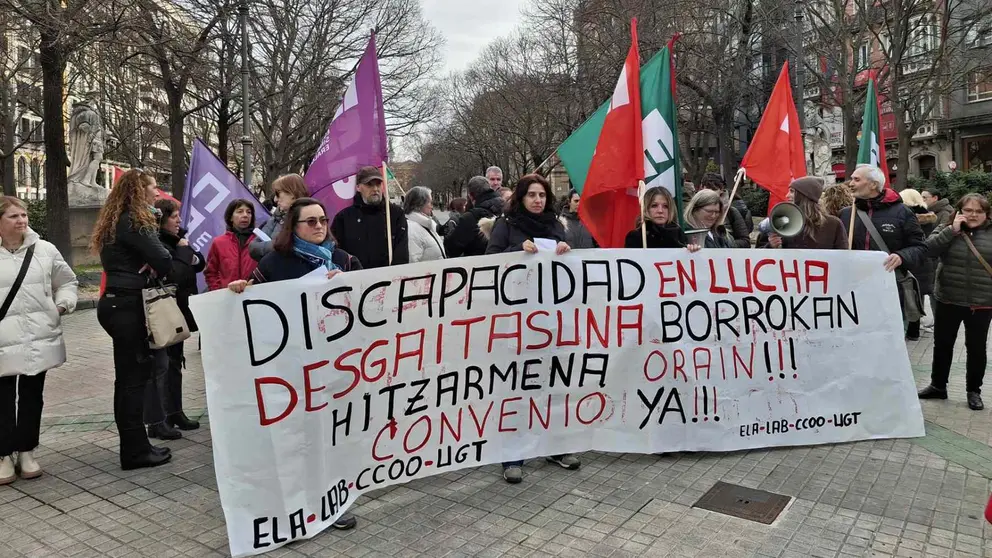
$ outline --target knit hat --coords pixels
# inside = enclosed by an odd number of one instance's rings
[[[791,182],[790,186],[796,193],[800,194],[814,202],[819,202],[824,189],[824,181],[821,177],[809,176],[800,178]]]

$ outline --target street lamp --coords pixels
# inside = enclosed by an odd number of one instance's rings
[[[246,188],[251,190],[252,176],[252,147],[250,113],[249,81],[250,77],[249,62],[249,53],[250,47],[248,29],[248,0],[241,0],[239,4],[239,22],[242,38],[242,47],[241,51],[242,61],[242,115],[243,119],[241,140],[243,151],[243,180]]]

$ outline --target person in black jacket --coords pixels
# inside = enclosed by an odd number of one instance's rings
[[[638,218],[634,229],[626,235],[624,248],[644,248],[641,221],[645,221],[647,248],[688,248],[690,252],[698,251],[700,247],[694,244],[690,244],[688,238],[679,225],[676,218],[677,206],[672,194],[665,187],[652,187],[645,192],[643,203],[643,215]]]
[[[365,269],[384,267],[409,263],[409,251],[407,221],[402,207],[388,201],[388,194],[384,194],[381,170],[375,167],[362,167],[357,176],[357,192],[354,198],[353,205],[342,210],[334,217],[330,231],[339,246],[357,258]],[[386,203],[390,203],[392,257],[390,261],[386,237]]]
[[[459,216],[454,228],[444,237],[445,251],[448,258],[482,255],[486,253],[488,243],[479,226],[480,220],[498,217],[503,213],[504,202],[498,191],[493,190],[485,177],[477,176],[468,181],[468,195],[471,206],[467,211]]]
[[[873,165],[863,164],[858,166],[852,174],[851,187],[858,213],[864,213],[882,238],[889,252],[884,264],[886,271],[910,272],[922,265],[927,252],[924,236],[916,215],[902,201],[899,195],[894,190],[885,188],[885,177],[882,171]],[[856,219],[854,223],[853,246],[854,250],[886,251],[878,245],[860,218],[852,215],[852,208],[843,208],[840,215],[845,230],[849,230],[852,217]],[[905,301],[900,301],[905,309]],[[900,288],[900,300],[903,295]]]
[[[723,224],[731,235],[733,240],[731,247],[744,248],[751,248],[750,233],[753,229],[753,222],[748,211],[747,221],[738,209],[728,199],[727,185],[722,176],[715,173],[706,173],[702,178],[699,190],[711,190],[719,194],[720,200],[724,207],[731,205],[726,212],[726,220]]]
[[[145,392],[151,372],[165,366],[165,350],[153,350],[149,347],[142,292],[152,277],[164,277],[172,270],[172,256],[159,239],[156,211],[152,206],[155,200],[156,184],[155,178],[141,170],[132,169],[121,175],[100,212],[92,235],[91,249],[99,255],[106,275],[106,288],[97,305],[97,315],[100,326],[112,337],[115,372],[114,395],[114,414],[120,440],[120,464],[126,470],[162,465],[171,459],[171,452],[166,448],[158,448],[151,445],[147,436],[143,419]]]
[[[182,405],[182,371],[185,365],[183,342],[166,347],[167,365],[165,370],[160,370],[149,380],[146,392],[144,416],[149,438],[178,439],[182,437],[180,430],[194,430],[199,428],[199,423],[185,416]],[[197,274],[203,271],[206,265],[205,258],[190,246],[186,238],[186,231],[180,227],[179,205],[174,201],[167,199],[160,199],[155,202],[155,208],[161,212],[159,238],[172,257],[171,269],[164,279],[165,283],[176,286],[176,301],[185,318],[191,332],[197,331],[195,320],[189,308],[189,297],[197,293]]]
[[[569,251],[571,247],[565,242],[566,234],[564,226],[558,219],[554,207],[554,195],[549,182],[543,177],[537,174],[524,175],[517,183],[506,214],[496,221],[490,236],[486,254],[495,254],[522,251],[532,254],[538,252],[537,239],[556,240],[555,253],[561,255]],[[507,483],[518,483],[522,481],[522,471],[523,461],[503,462],[503,477]],[[546,460],[568,470],[578,470],[581,465],[580,459],[571,454],[560,454],[547,457]]]

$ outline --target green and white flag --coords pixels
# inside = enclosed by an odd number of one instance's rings
[[[866,96],[862,127],[860,135],[860,143],[857,160],[857,164],[868,164],[879,167],[886,177],[886,186],[889,187],[889,171],[887,165],[885,146],[885,139],[881,128],[880,115],[880,109],[874,72],[869,78]]]
[[[675,200],[680,223],[682,219],[682,173],[679,154],[677,127],[677,108],[674,97],[670,52],[668,46],[654,56],[640,69],[640,89],[646,187],[663,186],[671,192]],[[572,188],[581,194],[609,106],[609,99],[584,123],[572,133],[558,149],[558,154],[568,174]]]

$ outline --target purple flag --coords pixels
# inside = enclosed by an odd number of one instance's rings
[[[379,70],[373,34],[356,70],[353,82],[349,85],[314,158],[305,176],[305,181],[311,195],[325,204],[329,220],[342,209],[350,205],[356,192],[355,175],[362,166],[380,166],[387,161],[388,150],[385,127],[383,103]]]
[[[253,202],[255,209],[256,227],[268,219],[269,214],[254,196],[214,153],[198,139],[194,143],[181,206],[180,217],[183,228],[187,229],[187,237],[191,247],[207,257],[214,238],[223,235],[227,230],[224,214],[229,203],[236,199],[245,199]],[[201,293],[206,291],[205,280],[201,272],[198,276],[198,288]]]

